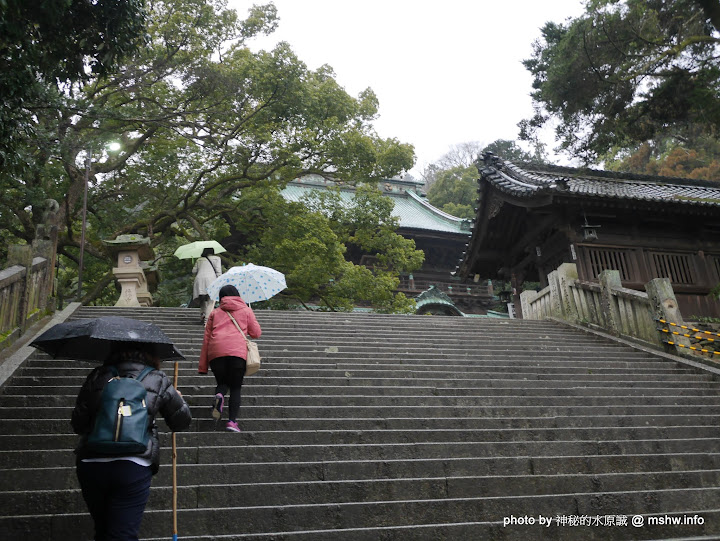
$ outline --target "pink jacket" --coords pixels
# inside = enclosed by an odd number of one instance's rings
[[[261,329],[253,312],[240,297],[226,296],[221,300],[219,308],[214,309],[209,316],[206,324],[204,338],[199,361],[198,373],[207,373],[210,361],[218,357],[231,356],[246,358],[247,352],[247,344],[226,312],[230,312],[248,338],[257,338],[261,336]]]

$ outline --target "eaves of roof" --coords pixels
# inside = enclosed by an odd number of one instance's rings
[[[720,208],[720,186],[706,181],[696,181],[692,179],[684,179],[623,174],[612,174],[608,172],[583,169],[561,168],[553,168],[529,170],[508,162],[499,162],[498,166],[488,166],[481,169],[482,179],[501,192],[518,199],[532,199],[542,196],[560,196],[569,197],[643,201],[655,203],[670,203],[684,205],[696,205]]]

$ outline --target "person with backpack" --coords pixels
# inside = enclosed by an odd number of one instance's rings
[[[211,283],[222,274],[222,269],[220,257],[214,255],[214,248],[205,248],[193,267],[192,271],[196,276],[193,286],[193,305],[199,305],[201,312],[201,323],[205,325],[209,315],[215,305],[214,301],[209,296],[207,290]]]
[[[260,337],[262,331],[252,309],[243,301],[235,287],[231,285],[225,285],[219,291],[220,306],[212,311],[207,321],[199,362],[198,373],[207,374],[209,365],[217,382],[212,408],[212,416],[217,422],[222,417],[225,396],[229,391],[229,401],[227,431],[240,432],[237,421],[240,405],[242,384],[246,369],[247,344],[243,333],[253,338]]]
[[[171,431],[180,431],[189,427],[192,419],[189,407],[167,375],[159,369],[160,361],[152,356],[147,345],[136,343],[129,343],[120,347],[104,364],[92,370],[79,391],[71,420],[73,430],[81,437],[75,451],[77,475],[85,502],[94,521],[96,541],[109,540],[138,540],[140,525],[149,494],[152,476],[157,473],[160,465],[158,431],[153,418],[159,413]]]

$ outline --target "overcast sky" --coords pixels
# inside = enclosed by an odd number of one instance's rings
[[[485,145],[497,139],[517,139],[519,121],[532,115],[530,96],[532,78],[520,62],[531,56],[533,41],[540,36],[540,28],[547,21],[562,22],[583,12],[582,0],[516,0],[507,2],[484,0],[274,0],[280,19],[278,30],[268,38],[254,40],[253,47],[270,49],[276,41],[288,41],[296,54],[313,70],[326,63],[333,67],[338,83],[354,96],[369,86],[376,92],[380,104],[379,117],[374,126],[381,137],[393,137],[415,146],[417,161],[410,173],[417,178],[424,166],[437,160],[454,144],[476,140]],[[260,1],[229,0],[243,19],[249,6]]]

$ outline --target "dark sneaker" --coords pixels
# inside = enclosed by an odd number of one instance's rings
[[[241,432],[241,430],[238,425],[237,422],[233,421],[228,421],[226,428],[227,431],[237,432]]]
[[[214,398],[213,406],[212,411],[212,416],[216,421],[220,419],[222,414],[223,409],[224,397],[221,393],[217,393]]]

